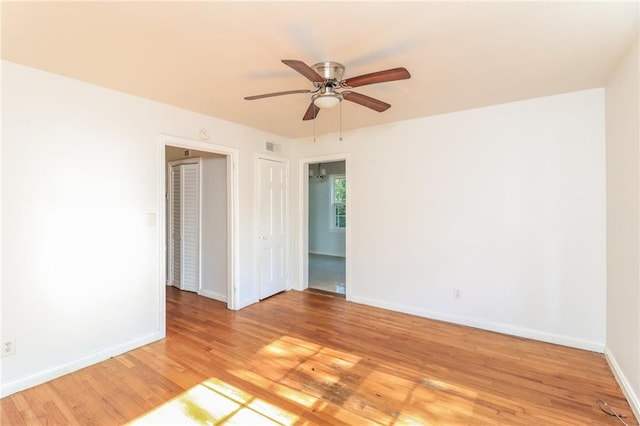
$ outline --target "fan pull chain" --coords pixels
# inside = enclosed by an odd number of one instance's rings
[[[314,134],[313,141],[316,142],[316,124],[317,114],[316,116],[313,120],[314,126]],[[314,104],[314,111],[316,107],[315,106]]]
[[[339,141],[341,141],[343,140],[342,135],[342,102],[340,102],[340,109],[339,126]]]

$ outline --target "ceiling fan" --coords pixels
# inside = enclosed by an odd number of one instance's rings
[[[395,68],[361,75],[343,80],[345,68],[342,64],[330,61],[322,62],[309,66],[302,61],[294,60],[282,60],[282,62],[301,74],[313,83],[314,90],[306,89],[283,91],[245,97],[246,101],[284,95],[304,93],[312,93],[311,102],[302,120],[312,120],[316,118],[320,109],[332,107],[340,103],[343,99],[361,105],[379,112],[387,110],[391,105],[387,103],[365,95],[351,91],[352,88],[371,84],[407,79],[411,77],[410,73],[403,67]]]

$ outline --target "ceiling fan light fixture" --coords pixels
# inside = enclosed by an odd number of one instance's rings
[[[313,96],[313,102],[318,108],[323,109],[331,108],[337,105],[341,102],[342,98],[341,94],[335,93],[324,93]]]

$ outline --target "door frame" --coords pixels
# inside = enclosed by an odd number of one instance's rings
[[[255,189],[254,200],[254,226],[255,232],[254,257],[254,274],[255,278],[254,289],[255,299],[251,303],[260,301],[260,270],[259,266],[260,244],[258,240],[260,237],[259,232],[260,216],[261,212],[260,207],[261,186],[260,177],[260,160],[266,160],[278,162],[284,164],[285,174],[285,205],[284,209],[285,221],[285,234],[283,240],[285,247],[284,259],[285,265],[285,292],[292,289],[291,281],[290,264],[291,251],[290,234],[290,163],[289,159],[272,155],[261,153],[257,153],[254,160],[255,180],[254,185]]]
[[[157,166],[158,180],[157,211],[159,212],[158,234],[159,294],[159,308],[161,329],[166,330],[166,265],[167,249],[166,244],[167,240],[166,229],[166,193],[167,189],[166,176],[167,171],[165,150],[168,146],[214,153],[226,156],[227,162],[227,280],[227,307],[231,310],[239,310],[239,299],[238,295],[240,290],[239,273],[239,193],[238,185],[239,179],[239,150],[235,148],[161,134],[158,138],[158,161]]]
[[[298,277],[296,289],[302,291],[308,288],[308,260],[309,252],[308,248],[309,240],[309,164],[326,163],[340,161],[345,161],[345,176],[347,183],[347,190],[345,203],[347,214],[347,218],[345,230],[345,296],[346,300],[351,300],[351,234],[350,217],[353,217],[351,198],[353,193],[350,176],[350,155],[346,153],[337,153],[328,155],[309,157],[299,159],[298,170],[298,216],[300,219],[298,222],[298,256],[297,260],[298,272]]]

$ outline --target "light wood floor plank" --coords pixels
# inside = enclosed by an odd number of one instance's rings
[[[351,303],[317,292],[291,292],[280,294],[237,312],[228,311],[222,303],[168,287],[167,292],[167,338],[90,367],[0,400],[1,425],[43,424],[110,425],[146,420],[158,412],[163,424],[172,424],[166,407],[176,404],[194,420],[223,421],[252,424],[259,420],[273,424],[318,424],[549,425],[620,425],[617,419],[601,412],[596,401],[602,398],[626,416],[629,425],[638,425],[602,354],[578,350],[426,319]]]

